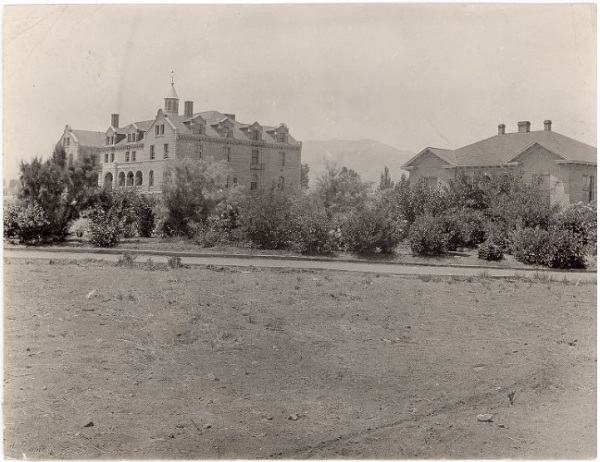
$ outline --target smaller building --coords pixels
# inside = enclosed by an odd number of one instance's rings
[[[99,166],[100,162],[100,151],[105,139],[105,133],[93,131],[73,129],[67,124],[63,133],[58,142],[64,149],[70,162],[76,161],[80,162],[87,157],[91,159],[94,166]]]
[[[531,131],[531,123],[527,121],[518,122],[518,132],[506,133],[504,124],[499,124],[497,135],[455,150],[427,147],[401,167],[410,172],[410,181],[424,181],[431,187],[444,185],[463,174],[471,175],[477,171],[487,173],[506,171],[522,174],[525,180],[535,182],[542,190],[547,191],[552,201],[564,205],[580,202],[588,203],[596,200],[597,148],[552,131],[552,122],[546,119],[543,130]]]

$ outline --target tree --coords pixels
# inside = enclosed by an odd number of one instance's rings
[[[370,189],[370,184],[363,181],[358,173],[351,169],[345,167],[339,168],[333,165],[327,165],[327,170],[321,177],[318,182],[316,194],[322,202],[327,212],[328,216],[333,216],[339,214],[345,214],[354,208],[361,207],[367,198],[367,194]]]
[[[226,171],[222,164],[216,162],[211,159],[197,159],[186,158],[179,160],[172,160],[167,165],[162,191],[161,218],[159,224],[162,235],[182,235],[193,236],[205,222],[217,204],[225,197],[226,179]]]
[[[300,180],[301,190],[305,190],[309,188],[309,176],[310,168],[308,164],[307,163],[303,163],[302,165],[301,163],[301,175]]]
[[[97,191],[97,174],[89,158],[72,164],[68,164],[66,154],[62,146],[57,145],[51,158],[45,161],[35,157],[30,163],[21,162],[20,189],[18,196],[23,205],[36,205],[42,210],[48,222],[42,232],[43,239],[47,241],[60,241],[66,238],[70,224],[80,216],[81,212],[91,204]]]
[[[391,179],[390,175],[389,174],[389,169],[386,165],[384,168],[384,172],[381,174],[380,179],[379,188],[377,189],[381,190],[390,189],[394,187],[394,183]]]

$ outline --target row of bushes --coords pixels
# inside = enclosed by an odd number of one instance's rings
[[[20,205],[6,208],[4,219],[4,236],[15,242],[36,243],[63,239],[67,225],[79,216],[88,217],[90,241],[97,246],[114,246],[120,238],[133,235],[186,236],[205,247],[231,243],[269,249],[286,249],[309,254],[325,254],[339,251],[392,253],[399,243],[407,238],[413,253],[420,255],[439,255],[462,248],[479,248],[479,257],[488,260],[500,260],[507,251],[524,263],[547,265],[553,267],[582,267],[585,263],[585,256],[596,249],[596,207],[581,204],[562,210],[519,177],[511,174],[462,176],[442,189],[427,188],[424,182],[412,185],[403,177],[395,186],[385,174],[376,193],[351,169],[329,167],[312,191],[295,194],[279,191],[276,187],[248,194],[237,188],[230,189],[225,186],[226,172],[222,164],[208,160],[172,160],[166,169],[161,200],[130,192],[97,190],[89,165],[81,167],[66,165],[64,153],[58,147],[50,161],[22,165]]]

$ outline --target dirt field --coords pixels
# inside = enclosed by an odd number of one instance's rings
[[[127,268],[98,263],[33,262],[5,260],[4,359],[4,449],[8,458],[137,458],[588,458],[596,456],[596,285],[474,279],[407,278],[332,272],[222,268]],[[478,422],[478,414],[493,413],[492,422]]]

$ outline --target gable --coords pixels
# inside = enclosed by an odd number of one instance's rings
[[[564,157],[560,156],[544,146],[538,143],[535,143],[531,146],[530,146],[515,156],[509,162],[525,163],[538,162],[550,162],[554,163],[555,161],[564,160]]]
[[[455,166],[456,164],[450,160],[453,156],[452,151],[433,148],[425,148],[401,167],[404,169],[409,169],[415,167],[420,167],[425,164],[430,165],[438,164],[440,169],[444,166]]]

